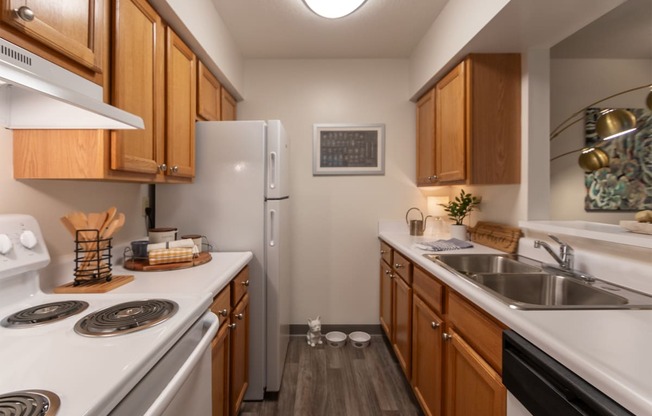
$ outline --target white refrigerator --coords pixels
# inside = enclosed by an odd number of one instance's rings
[[[207,236],[215,251],[252,251],[254,256],[250,264],[250,324],[249,385],[245,400],[262,400],[265,391],[279,392],[289,337],[290,312],[289,235],[289,142],[282,124],[279,120],[256,121],[198,122],[196,126],[196,176],[193,184],[171,185],[156,185],[156,227],[177,227],[180,234],[201,234]]]

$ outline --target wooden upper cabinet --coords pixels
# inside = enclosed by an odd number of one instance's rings
[[[221,120],[224,121],[236,120],[237,114],[237,103],[234,97],[222,86],[221,89]]]
[[[219,121],[221,116],[221,85],[217,79],[201,61],[198,61],[197,80],[197,119],[207,121]]]
[[[2,22],[17,33],[26,36],[74,61],[84,67],[96,72],[102,72],[104,0],[68,0],[64,1],[42,0],[7,0],[2,2]]]
[[[460,184],[511,184],[520,182],[520,149],[521,133],[520,126],[521,110],[520,99],[521,71],[519,54],[471,54],[442,78],[434,87],[434,104],[431,104],[433,92],[429,92],[417,102],[417,186]],[[433,113],[434,121],[427,119]]]
[[[167,29],[166,60],[166,156],[165,160],[168,167],[167,175],[194,178],[195,168],[195,126],[196,104],[196,57],[190,48],[168,27]]]
[[[465,62],[462,62],[437,83],[435,90],[436,101],[435,106],[435,129],[436,145],[435,149],[437,173],[437,180],[441,183],[459,182],[466,180],[466,137],[465,106],[466,102],[465,85]]]
[[[431,88],[425,95],[421,97],[417,103],[417,116],[416,120],[417,128],[417,153],[416,166],[417,172],[416,177],[417,181],[417,185],[422,186],[432,185],[436,175],[435,162],[435,90]]]
[[[112,67],[113,71],[112,90],[112,101],[115,106],[142,117],[145,126],[144,130],[129,130],[113,131],[111,139],[111,168],[118,171],[156,175],[164,158],[165,112],[164,65],[165,49],[163,24],[159,16],[146,0],[116,0],[113,23]]]

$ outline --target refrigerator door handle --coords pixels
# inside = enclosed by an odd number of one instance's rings
[[[276,210],[272,209],[269,211],[270,215],[269,221],[270,227],[270,232],[269,245],[272,247],[276,246],[275,245],[275,226]]]
[[[269,166],[270,170],[269,175],[269,186],[272,190],[276,188],[276,180],[277,162],[276,164],[277,158],[277,153],[275,152],[270,152],[270,157]]]

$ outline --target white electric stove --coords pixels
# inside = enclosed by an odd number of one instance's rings
[[[49,255],[36,220],[26,215],[0,215],[0,360],[2,367],[0,381],[0,414],[17,415],[152,415],[175,414],[181,406],[191,404],[200,410],[183,411],[187,414],[210,414],[210,352],[208,347],[217,329],[217,316],[207,311],[211,301],[211,295],[176,295],[151,293],[133,294],[46,294],[39,289],[39,273],[49,262]],[[199,392],[187,387],[188,383],[196,385],[198,376],[208,387]],[[74,313],[59,320],[56,315],[70,307]],[[114,333],[113,326],[126,329],[123,333]]]

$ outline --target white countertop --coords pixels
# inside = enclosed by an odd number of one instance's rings
[[[591,384],[636,415],[652,415],[652,310],[616,310],[530,311],[512,309],[472,283],[436,264],[423,256],[427,252],[414,247],[417,242],[434,240],[434,237],[413,237],[404,232],[381,232],[379,237],[404,254],[414,263],[435,275],[452,288],[537,346]],[[473,248],[449,251],[445,254],[482,253],[501,253],[496,250],[475,243]]]
[[[252,252],[211,252],[212,259],[207,263],[190,268],[157,272],[150,271],[146,272],[138,272],[125,269],[119,265],[114,267],[113,275],[134,275],[134,280],[109,292],[112,293],[156,293],[201,294],[209,292],[214,296],[246,265],[253,257]]]

